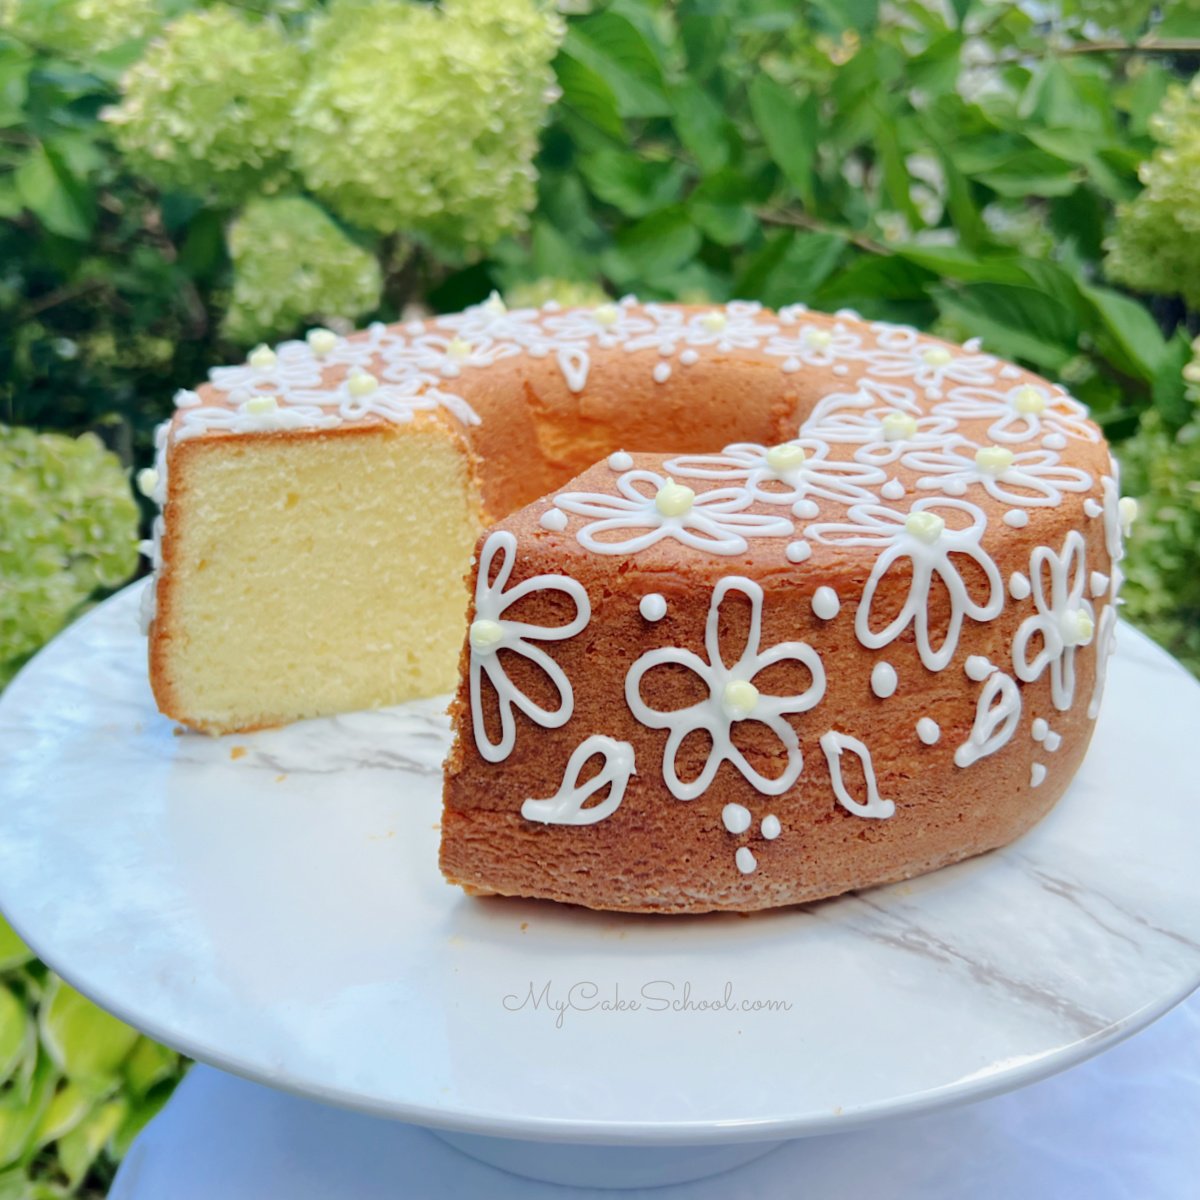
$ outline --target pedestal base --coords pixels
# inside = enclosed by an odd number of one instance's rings
[[[431,1131],[453,1148],[477,1160],[519,1176],[567,1186],[613,1189],[645,1188],[692,1182],[738,1168],[780,1148],[784,1141],[743,1144],[672,1147],[641,1147],[540,1143],[437,1131]]]

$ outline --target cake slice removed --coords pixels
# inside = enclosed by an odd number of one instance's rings
[[[171,442],[167,464],[171,481],[163,514],[163,559],[151,647],[151,681],[161,711],[193,727],[213,732],[273,726],[316,715],[372,708],[412,695],[431,695],[453,690],[467,602],[461,576],[483,522],[472,457],[460,433],[438,414],[418,414],[409,424],[369,421],[327,429],[231,434],[217,433]]]

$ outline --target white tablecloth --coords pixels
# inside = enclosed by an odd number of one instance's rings
[[[332,1109],[198,1066],[192,1071],[166,1109],[137,1140],[115,1183],[109,1200],[436,1200],[459,1196],[507,1200],[762,1200],[796,1197],[898,1200],[1194,1200],[1200,1196],[1200,993],[1145,1032],[1069,1072],[1008,1095],[943,1113],[897,1121],[839,1135],[799,1140],[735,1172],[685,1185],[627,1192],[567,1188],[519,1179],[464,1157],[423,1129]]]

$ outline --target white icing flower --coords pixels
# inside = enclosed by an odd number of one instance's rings
[[[983,622],[997,617],[1004,606],[1004,590],[998,569],[980,544],[987,518],[975,504],[955,499],[928,498],[917,501],[907,515],[874,503],[850,507],[846,523],[813,523],[806,531],[808,537],[823,544],[849,546],[877,546],[880,550],[856,610],[855,627],[859,641],[868,648],[879,649],[889,644],[912,624],[921,660],[932,671],[941,671],[953,658],[964,617]],[[890,622],[877,633],[872,627],[872,608],[878,587],[895,563],[908,560],[912,572],[904,604]],[[950,617],[939,647],[934,646],[929,625],[930,600],[936,580],[943,585],[949,601]],[[955,561],[961,556],[972,560],[981,570],[988,589],[982,602],[974,598]]]
[[[800,437],[773,447],[749,443],[736,443],[726,447],[719,455],[694,455],[672,458],[663,467],[677,477],[724,481],[743,485],[756,503],[791,505],[799,516],[815,516],[816,506],[807,497],[814,496],[848,505],[869,500],[873,494],[869,489],[885,482],[886,473],[874,466],[829,459],[829,445],[815,438]]]
[[[1093,485],[1092,477],[1086,471],[1062,465],[1059,454],[1050,450],[1030,450],[1014,452],[1003,446],[981,447],[963,441],[949,449],[938,451],[916,450],[903,454],[903,465],[927,474],[915,482],[919,489],[937,489],[952,495],[961,495],[971,486],[982,486],[994,499],[1018,507],[1055,506],[1062,502],[1063,493],[1088,491]]]
[[[253,395],[234,407],[203,407],[184,410],[181,421],[174,433],[175,440],[180,441],[214,430],[241,434],[245,433],[290,431],[306,429],[325,429],[341,424],[338,417],[315,405],[297,404],[280,405],[273,395]]]
[[[515,707],[543,728],[557,728],[568,722],[574,710],[572,686],[558,663],[533,642],[565,640],[581,632],[590,621],[590,604],[586,591],[578,581],[562,575],[538,575],[506,591],[515,563],[516,538],[510,531],[496,531],[488,537],[481,554],[475,590],[475,615],[467,637],[470,645],[469,687],[475,740],[481,756],[489,762],[503,761],[512,751],[516,738]],[[575,606],[575,617],[564,625],[549,627],[505,619],[504,613],[515,603],[534,592],[555,591],[563,593]],[[543,671],[559,695],[559,706],[552,710],[541,707],[518,689],[507,675],[501,651],[524,657]],[[496,694],[501,734],[499,742],[492,742],[487,733],[481,680],[486,676]],[[498,555],[500,562],[493,579],[491,568]]]
[[[1014,639],[1012,651],[1015,674],[1024,682],[1033,682],[1050,668],[1052,702],[1059,711],[1069,710],[1074,700],[1076,648],[1091,644],[1095,631],[1094,607],[1084,594],[1088,581],[1085,559],[1086,540],[1076,529],[1067,533],[1061,554],[1045,546],[1036,547],[1031,556],[1030,576],[1036,613],[1022,622]],[[1040,634],[1041,648],[1031,661],[1029,654],[1030,641]]]
[[[994,442],[1015,443],[1033,440],[1048,432],[1095,443],[1100,437],[1099,431],[1087,421],[1087,410],[1082,404],[1065,394],[1037,384],[1023,383],[1002,392],[992,388],[960,387],[951,391],[949,399],[935,406],[933,413],[961,420],[992,419],[986,435]]]
[[[632,352],[654,348],[661,353],[673,353],[678,346],[712,346],[723,352],[738,348],[756,348],[778,328],[774,323],[760,319],[761,305],[755,302],[735,301],[724,306],[695,313],[686,313],[684,309],[653,304],[646,305],[643,310],[644,317],[653,322],[653,329],[624,340],[625,350]]]
[[[896,462],[903,454],[914,449],[944,451],[966,440],[957,432],[957,421],[950,417],[930,415],[924,412],[911,388],[863,379],[853,393],[834,393],[824,398],[801,427],[802,436],[816,437],[828,443],[855,445],[854,458],[858,462],[880,467]]]
[[[858,360],[863,346],[863,338],[839,321],[831,325],[809,322],[789,326],[786,331],[771,337],[764,349],[767,354],[818,367],[828,367],[836,363]]]
[[[804,763],[797,735],[784,716],[811,710],[824,696],[826,681],[822,662],[813,648],[802,642],[782,642],[765,651],[761,650],[763,591],[759,583],[734,575],[720,580],[714,589],[707,618],[705,638],[706,661],[690,650],[675,648],[650,650],[637,659],[626,676],[625,692],[628,705],[638,721],[651,728],[670,730],[663,757],[664,779],[673,795],[682,800],[693,800],[707,790],[723,761],[731,763],[761,794],[778,795],[788,790],[800,775]],[[641,690],[646,673],[664,665],[684,668],[699,677],[708,690],[707,699],[675,711],[662,711],[644,702]],[[755,770],[731,739],[732,726],[739,721],[760,721],[775,733],[786,752],[787,764],[778,778],[770,779]],[[737,658],[728,666],[719,641],[720,603],[733,590],[750,600],[751,618],[746,642]],[[752,682],[766,668],[785,661],[799,662],[811,675],[811,684],[800,694],[781,696],[761,692]],[[686,737],[697,730],[707,732],[713,743],[702,772],[689,783],[679,779],[675,760]]]
[[[283,396],[297,388],[319,388],[322,382],[324,366],[305,341],[284,342],[274,352],[273,359],[255,355],[255,361],[233,366],[215,367],[209,371],[209,379],[215,388],[223,392],[232,393],[239,390],[249,394],[275,393]]]
[[[907,327],[875,324],[873,328],[877,337],[877,348],[862,355],[867,374],[878,379],[910,379],[932,397],[938,397],[947,383],[975,385],[988,385],[994,383],[998,362],[993,356],[968,352],[920,337],[915,330]]]
[[[791,519],[743,512],[754,500],[747,488],[718,488],[697,495],[652,470],[633,470],[622,473],[616,480],[618,497],[607,493],[563,493],[553,497],[555,506],[569,513],[593,519],[576,532],[578,542],[595,553],[620,554],[639,552],[668,537],[694,549],[725,555],[743,554],[748,548],[747,537],[790,537],[795,530]],[[614,540],[601,540],[601,535],[636,530],[644,532]],[[639,484],[653,490],[641,491]]]

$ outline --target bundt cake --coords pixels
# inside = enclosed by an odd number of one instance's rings
[[[1132,518],[1101,432],[1064,390],[967,344],[957,348],[902,327],[744,302],[700,308],[621,301],[588,309],[509,310],[496,298],[458,315],[263,348],[179,398],[146,486],[164,506],[154,537],[155,583],[148,593],[151,677],[161,710],[190,726],[220,733],[453,690],[454,744],[446,765],[441,864],[447,878],[473,892],[543,897],[598,908],[663,912],[761,909],[911,876],[1009,842],[1046,813],[1078,768],[1093,727],[1114,632],[1123,523]]]

